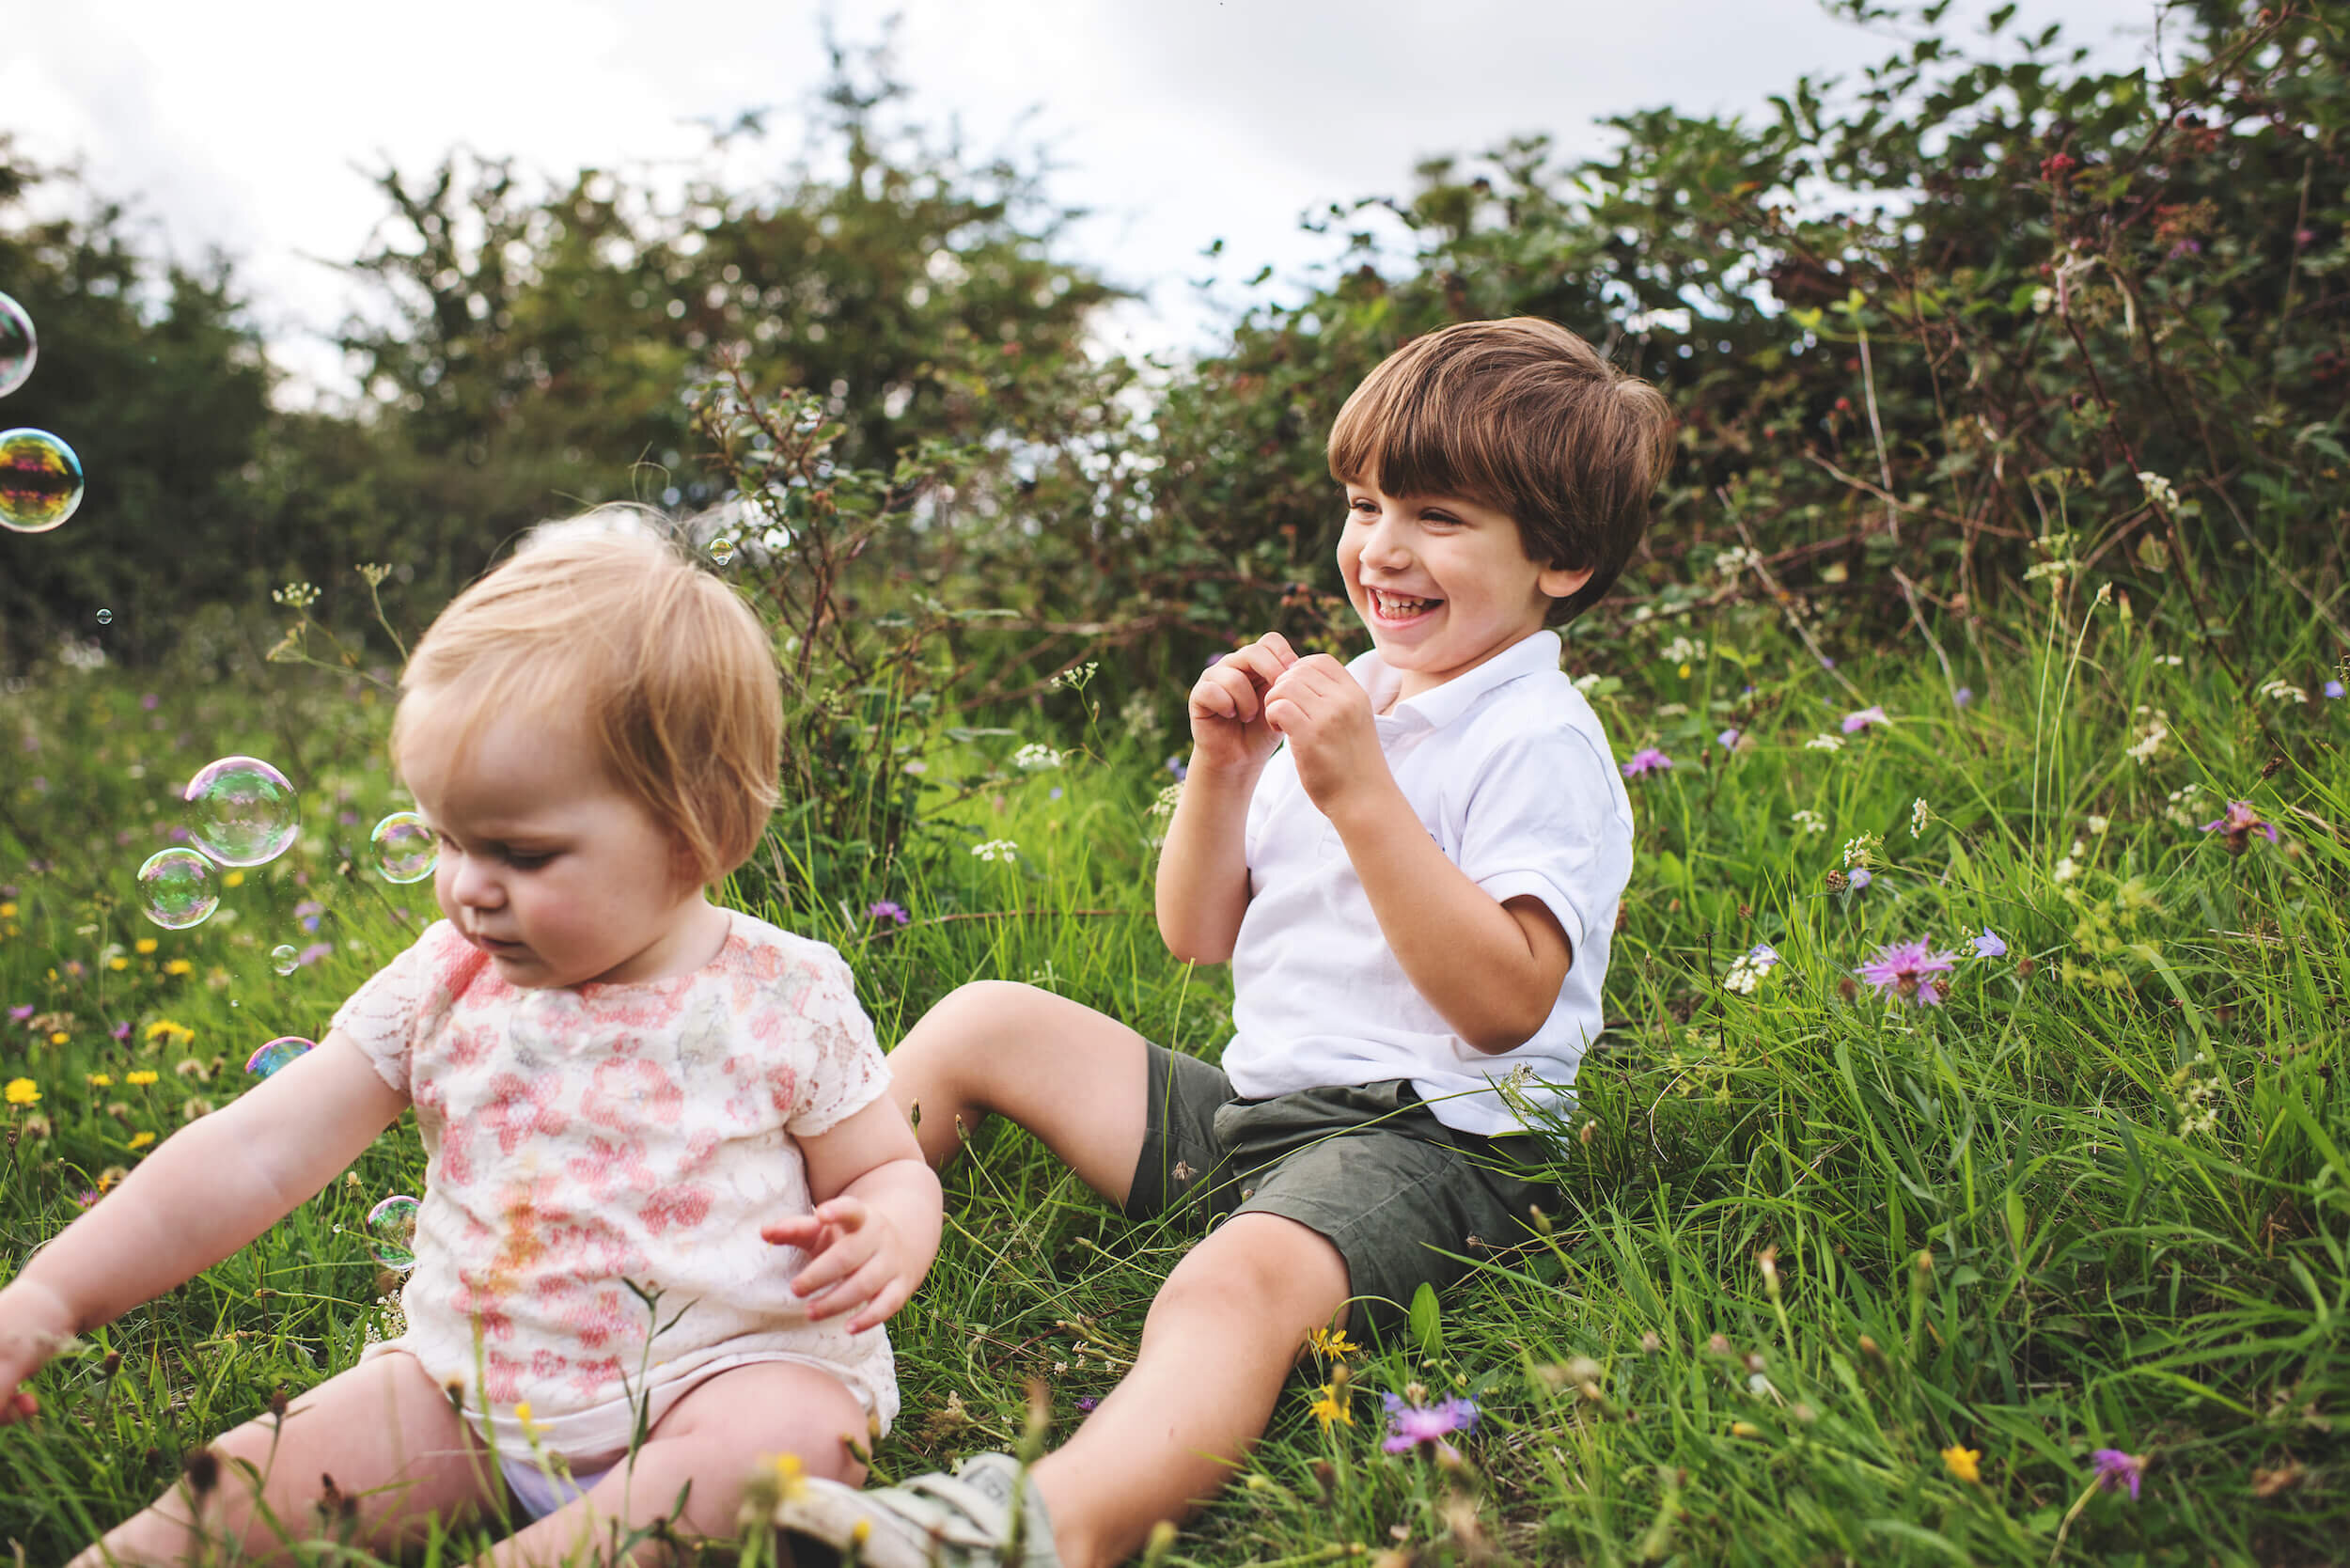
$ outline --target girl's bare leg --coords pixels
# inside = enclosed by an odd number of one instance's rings
[[[661,1562],[666,1555],[649,1543],[624,1559],[580,1553],[584,1544],[622,1539],[638,1528],[662,1519],[680,1536],[732,1540],[740,1529],[739,1512],[746,1484],[762,1463],[786,1452],[798,1455],[807,1474],[859,1485],[865,1473],[844,1440],[868,1441],[867,1416],[856,1397],[834,1375],[814,1367],[790,1363],[758,1363],[728,1370],[696,1387],[662,1415],[629,1466],[613,1469],[580,1497],[502,1543],[483,1561],[503,1568],[540,1568],[577,1560]]]
[[[282,1420],[265,1416],[234,1429],[210,1445],[214,1476],[200,1497],[188,1477],[75,1559],[72,1568],[97,1568],[102,1564],[176,1564],[204,1556],[205,1544],[239,1543],[255,1562],[289,1560],[286,1544],[349,1529],[351,1541],[386,1554],[425,1539],[431,1523],[468,1520],[504,1496],[493,1460],[420,1363],[406,1354],[393,1352],[349,1370],[293,1400]]]

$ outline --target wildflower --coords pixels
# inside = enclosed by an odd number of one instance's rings
[[[2227,837],[2230,855],[2234,855],[2244,852],[2251,833],[2262,832],[2272,844],[2279,840],[2279,832],[2275,825],[2259,818],[2248,802],[2230,801],[2222,817],[2201,825],[2201,832],[2223,831]]]
[[[164,967],[165,975],[177,977],[188,975],[193,972],[194,964],[186,959],[175,959],[168,962]]]
[[[2154,470],[2137,471],[2136,476],[2143,489],[2145,497],[2150,503],[2166,510],[2176,509],[2178,498],[2174,485],[2166,478]]]
[[[91,1087],[111,1087],[115,1081],[110,1074],[100,1073],[86,1074],[86,1082]]]
[[[134,944],[134,950],[142,956],[149,955],[157,951],[158,942],[154,938],[140,938]]]
[[[7,1104],[13,1105],[28,1105],[38,1103],[41,1097],[37,1083],[28,1077],[19,1077],[8,1081],[3,1091]]]
[[[130,1086],[142,1087],[155,1084],[160,1076],[154,1070],[133,1070],[125,1074],[125,1083]]]
[[[79,1208],[86,1209],[94,1206],[102,1195],[95,1189],[84,1189],[75,1196],[74,1201]]]
[[[2091,836],[2104,836],[2110,828],[2110,818],[2102,815],[2092,814],[2086,817],[2086,825]]]
[[[1960,685],[1953,694],[1954,706],[1965,708],[1970,706],[1974,699],[1974,695],[1970,687]]]
[[[2052,880],[2060,884],[2074,880],[2080,870],[2079,858],[2086,854],[2086,846],[2083,840],[2076,839],[2067,854],[2052,869]]]
[[[901,771],[909,776],[918,776],[928,774],[928,762],[920,759],[913,759],[903,764]]]
[[[1676,702],[1668,702],[1658,706],[1654,716],[1660,719],[1686,716],[1691,712],[1686,704]]]
[[[1708,645],[1701,639],[1694,639],[1684,635],[1676,636],[1663,651],[1663,657],[1667,663],[1679,666],[1685,666],[1693,661],[1705,658]],[[1680,672],[1685,675],[1687,671],[1685,667]]]
[[[2276,700],[2306,705],[2309,698],[2303,688],[2289,683],[2280,679],[2273,679],[2261,684],[2257,689],[2259,694]]]
[[[1879,835],[1863,833],[1847,841],[1842,848],[1842,863],[1846,868],[1866,867],[1872,863],[1875,852],[1882,847],[1882,839]]]
[[[10,1023],[24,1023],[31,1017],[35,1010],[34,1004],[29,1003],[8,1009],[8,1015]]]
[[[233,888],[242,886],[244,880],[244,872],[240,869],[232,869],[224,875],[223,884],[225,887]],[[353,815],[351,820],[354,824],[357,820]]]
[[[1018,858],[1018,847],[1015,841],[1008,839],[995,839],[973,846],[971,853],[977,857],[992,862],[996,860],[1014,861]]]
[[[2338,679],[2329,679],[2323,684],[2322,695],[2326,699],[2336,700],[2343,698],[2345,692],[2344,682]]]
[[[1434,1406],[1416,1405],[1392,1393],[1383,1396],[1391,1426],[1381,1445],[1383,1451],[1392,1454],[1407,1452],[1422,1447],[1433,1447],[1440,1457],[1458,1458],[1457,1452],[1444,1439],[1451,1435],[1474,1432],[1478,1418],[1478,1405],[1466,1397],[1449,1398]]]
[[[1726,750],[1733,751],[1737,748],[1741,736],[1741,731],[1734,728],[1723,729],[1716,737],[1716,743]]]
[[[1333,1330],[1315,1328],[1308,1331],[1308,1347],[1318,1357],[1330,1358],[1340,1357],[1356,1352],[1360,1347],[1349,1340],[1343,1328]]]
[[[1181,756],[1169,756],[1166,760],[1166,767],[1176,782],[1180,783],[1187,779],[1187,765]]]
[[[130,1036],[132,1027],[128,1020],[116,1023],[109,1031],[110,1037],[118,1043],[127,1042]]]
[[[2146,1456],[2131,1454],[2116,1449],[2101,1448],[2092,1451],[2092,1457],[2096,1483],[2100,1490],[2111,1492],[2125,1485],[2134,1503],[2139,1499],[2143,1474],[2148,1461]]]
[[[1851,890],[1857,891],[1864,889],[1871,885],[1873,880],[1872,873],[1864,868],[1856,868],[1849,873],[1848,881]]]
[[[1354,1425],[1350,1408],[1338,1396],[1336,1383],[1323,1385],[1317,1391],[1317,1396],[1308,1411],[1320,1423],[1322,1431],[1326,1434],[1334,1422]]]
[[[1792,826],[1798,827],[1814,836],[1827,831],[1827,823],[1818,812],[1809,809],[1799,809],[1792,814],[1789,820]]]
[[[1822,733],[1804,743],[1807,749],[1834,752],[1842,749],[1845,743],[1838,736]]]
[[[1780,961],[1779,955],[1769,946],[1760,944],[1736,959],[1722,982],[1724,989],[1741,995],[1752,995],[1760,982]]]
[[[2005,956],[2009,949],[2004,941],[1986,926],[1981,934],[1970,939],[1978,958],[1992,958]]]
[[[1651,747],[1636,752],[1634,756],[1620,766],[1625,778],[1637,777],[1653,772],[1668,770],[1674,765],[1669,758],[1660,750]]]
[[[127,1147],[132,1150],[137,1150],[155,1142],[155,1135],[149,1131],[141,1131],[132,1135],[127,1141]]]
[[[1862,731],[1873,726],[1889,725],[1890,721],[1881,706],[1872,705],[1868,708],[1846,714],[1841,722],[1841,733],[1848,735]]]
[[[298,954],[296,960],[297,968],[307,966],[331,954],[334,946],[329,943],[320,942],[307,945]]]
[[[1940,1455],[1949,1473],[1960,1481],[1970,1482],[1980,1482],[1979,1464],[1982,1451],[1953,1446],[1940,1450]]]
[[[1930,951],[1928,940],[1920,939],[1913,942],[1880,946],[1874,958],[1852,972],[1861,980],[1876,987],[1881,997],[1894,997],[1914,1005],[1938,1005],[1942,999],[1935,977],[1953,969],[1955,953]]]
[[[1054,676],[1047,685],[1081,691],[1098,670],[1098,661],[1089,661],[1073,666]]]
[[[1919,797],[1914,800],[1910,817],[1912,838],[1919,838],[1931,819],[1931,810],[1923,797]]]
[[[1075,1406],[1081,1413],[1089,1413],[1097,1407],[1100,1403],[1099,1396],[1086,1395],[1077,1398],[1074,1402]]]
[[[71,1037],[68,1031],[60,1029],[52,1032],[49,1036],[49,1043],[53,1045],[62,1045],[68,1043]]]
[[[1058,767],[1063,761],[1064,754],[1042,743],[1031,743],[1019,748],[1012,760],[1014,766],[1024,771],[1040,771]]]
[[[161,1039],[171,1044],[186,1044],[194,1039],[194,1029],[166,1018],[158,1020],[149,1026],[146,1031],[146,1039],[151,1043]]]
[[[904,907],[893,901],[883,900],[869,905],[868,916],[870,919],[889,921],[901,928],[909,923],[910,917]]]

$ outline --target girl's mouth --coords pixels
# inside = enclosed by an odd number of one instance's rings
[[[1366,594],[1376,619],[1389,624],[1402,624],[1414,621],[1431,613],[1443,604],[1443,600],[1402,595],[1366,586]]]

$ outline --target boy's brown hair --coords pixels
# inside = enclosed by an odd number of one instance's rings
[[[519,552],[468,587],[434,620],[407,662],[390,743],[396,768],[414,712],[404,697],[426,689],[456,695],[455,708],[434,707],[455,722],[457,754],[504,711],[576,713],[612,780],[672,832],[702,882],[716,880],[753,854],[777,800],[781,722],[779,680],[767,632],[733,590],[624,509],[608,509],[536,530]]]
[[[1379,364],[1350,396],[1333,426],[1327,447],[1330,473],[1341,483],[1372,483],[1390,495],[1454,494],[1503,510],[1516,523],[1527,556],[1542,565],[1593,572],[1584,588],[1552,605],[1545,623],[1561,626],[1604,597],[1635,552],[1647,524],[1651,498],[1669,462],[1674,419],[1657,389],[1613,366],[1581,337],[1545,319],[1520,317],[1456,324],[1412,340]]]

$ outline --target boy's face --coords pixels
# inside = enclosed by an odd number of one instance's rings
[[[488,954],[500,977],[521,989],[659,979],[694,966],[695,917],[705,905],[698,885],[685,874],[677,840],[637,800],[610,781],[579,720],[498,713],[480,726],[462,756],[453,756],[446,725],[433,722],[445,693],[422,689],[403,700],[420,705],[400,759],[401,772],[439,842],[434,891],[442,912],[468,940]]]
[[[1528,558],[1515,521],[1496,509],[1455,496],[1388,496],[1371,482],[1346,486],[1349,517],[1336,552],[1350,600],[1386,662],[1403,676],[1400,698],[1411,698],[1458,677],[1542,628],[1553,600],[1572,595],[1590,579],[1591,570],[1547,567]]]

